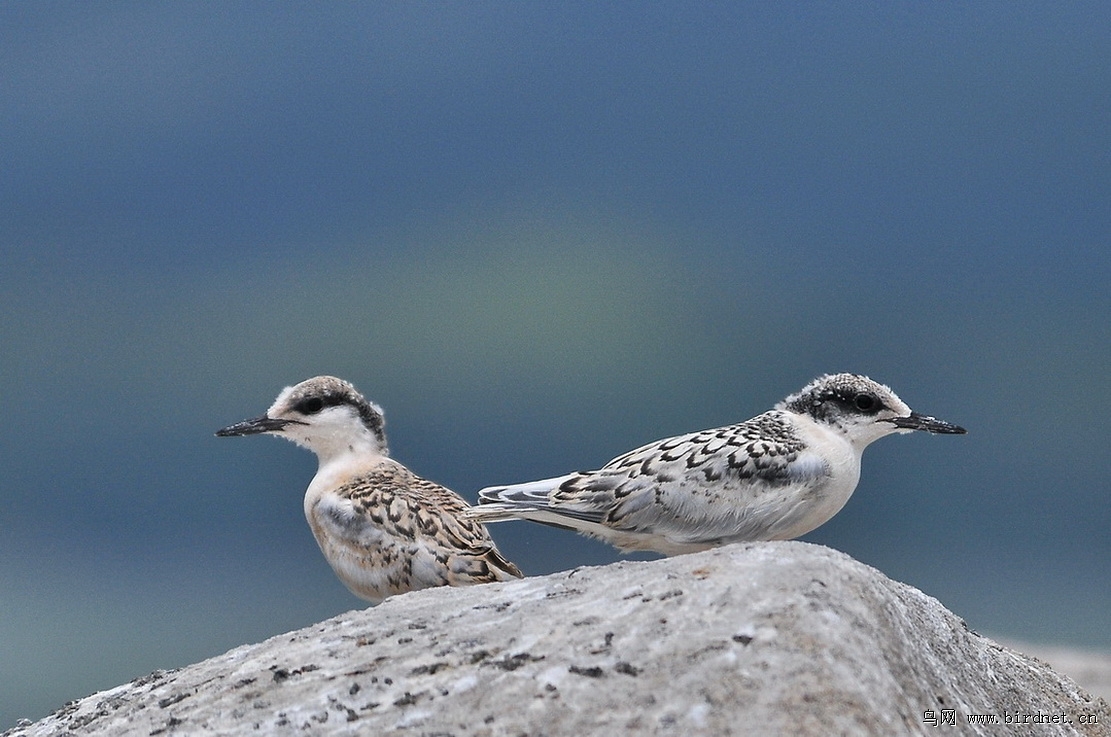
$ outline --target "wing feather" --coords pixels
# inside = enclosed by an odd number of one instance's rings
[[[380,545],[384,539],[409,540],[432,551],[436,558],[481,561],[504,574],[521,578],[521,571],[499,552],[484,525],[463,515],[469,506],[464,499],[446,487],[418,476],[399,465],[375,470],[341,487],[317,506],[323,518],[329,522],[333,534],[349,543],[364,547]],[[503,578],[492,571],[492,580]]]

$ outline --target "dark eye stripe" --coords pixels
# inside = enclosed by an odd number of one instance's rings
[[[854,393],[850,392],[832,391],[821,398],[821,401],[830,401],[841,405],[853,411],[868,414],[874,414],[885,408],[883,401],[875,395],[869,392]]]
[[[293,408],[299,413],[307,415],[315,414],[321,411],[324,406],[324,401],[319,397],[309,397],[297,403]]]
[[[306,397],[295,404],[292,409],[303,414],[309,415],[318,413],[326,407],[330,407],[345,404],[353,405],[350,399],[342,394],[329,394],[325,395],[318,395]]]
[[[318,414],[326,408],[341,405],[348,405],[357,412],[362,422],[371,432],[384,441],[384,420],[379,410],[361,398],[341,391],[314,394],[300,399],[291,405],[292,410],[306,416]]]

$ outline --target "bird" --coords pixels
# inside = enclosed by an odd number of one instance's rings
[[[485,524],[519,518],[567,529],[607,542],[624,552],[653,551],[668,556],[694,552],[740,541],[783,540],[796,538],[827,522],[844,506],[859,482],[862,451],[872,442],[889,434],[919,431],[940,434],[965,434],[966,429],[913,411],[890,388],[862,375],[842,373],[822,375],[762,414],[740,423],[659,440],[618,456],[597,470],[575,472],[552,479],[480,489],[479,503],[464,515]]]
[[[417,475],[388,455],[383,409],[360,394],[350,382],[331,376],[317,376],[282,390],[264,416],[235,423],[216,432],[221,438],[265,433],[282,437],[314,452],[320,465],[304,496],[304,512],[315,539],[336,575],[354,595],[375,604],[390,596],[436,586],[461,586],[521,578],[521,571],[500,553],[483,524],[461,516],[469,504],[452,490]]]

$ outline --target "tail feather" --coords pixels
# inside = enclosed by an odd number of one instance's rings
[[[514,520],[520,518],[513,512],[514,508],[508,505],[496,504],[482,504],[478,506],[469,506],[460,513],[461,518],[485,524]]]
[[[479,505],[494,504],[500,504],[509,507],[518,506],[532,508],[543,508],[548,506],[549,493],[577,474],[570,474],[560,477],[510,485],[485,487],[478,492]]]
[[[486,524],[516,519],[531,521],[576,532],[614,545],[623,551],[658,549],[644,543],[636,532],[624,532],[606,523],[606,508],[590,505],[598,502],[589,495],[584,499],[572,500],[563,495],[553,503],[551,494],[572,479],[581,479],[594,474],[573,473],[560,477],[518,484],[486,487],[479,491],[479,504],[463,510],[464,517]],[[668,548],[667,554],[691,551]],[[608,479],[603,477],[599,482],[605,490]]]
[[[548,508],[548,494],[573,475],[562,477],[511,485],[485,487],[478,492],[478,505],[470,507],[463,512],[463,517],[486,524],[524,518],[523,514]]]
[[[485,523],[499,522],[514,519],[525,519],[567,529],[583,531],[600,525],[603,515],[601,511],[562,503],[553,507],[550,497],[551,492],[559,488],[566,482],[581,475],[574,473],[560,477],[511,485],[487,487],[479,491],[479,505],[469,509],[464,513],[468,518]]]

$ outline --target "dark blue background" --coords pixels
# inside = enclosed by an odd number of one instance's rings
[[[158,668],[178,666],[360,606],[331,575],[302,518],[301,497],[316,465],[308,453],[272,439],[216,440],[216,428],[262,412],[283,386],[323,372],[344,376],[385,407],[395,457],[472,499],[478,487],[589,469],[645,441],[749,418],[823,372],[856,371],[890,384],[914,408],[969,427],[967,437],[893,437],[867,451],[862,482],[844,512],[806,539],[831,545],[937,597],[980,631],[1045,642],[1111,648],[1111,510],[1106,429],[1111,400],[1111,132],[1111,9],[1104,3],[464,3],[330,4],[113,2],[0,4],[0,728]],[[563,532],[517,522],[492,528],[504,551],[531,575],[618,559],[613,550]]]

